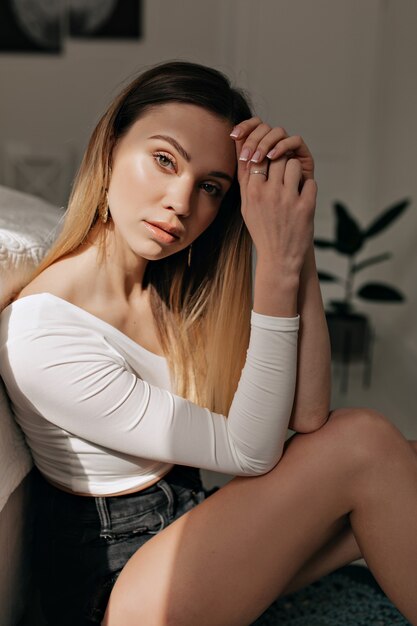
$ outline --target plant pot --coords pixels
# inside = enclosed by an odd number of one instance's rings
[[[362,362],[364,366],[363,375],[363,385],[369,387],[371,378],[371,358],[372,330],[368,317],[362,314],[348,313],[340,313],[326,312],[326,318],[329,332],[331,347],[331,355],[332,361],[339,362],[343,365],[341,381],[341,391],[346,392],[348,385],[348,368],[350,363],[355,362]]]
[[[335,360],[344,361],[348,360],[350,362],[363,360],[368,356],[370,337],[370,325],[368,317],[362,314],[346,314],[334,313],[328,312],[326,316],[329,331],[332,353],[332,358]]]

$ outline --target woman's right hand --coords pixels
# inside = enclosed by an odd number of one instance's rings
[[[240,186],[242,205],[242,215],[256,248],[258,262],[262,261],[285,271],[287,275],[300,274],[306,253],[313,241],[313,227],[317,188],[313,178],[314,164],[308,148],[300,137],[288,137],[283,129],[270,127],[258,118],[252,118],[239,124],[240,134],[236,142],[236,153],[239,160],[242,149],[250,146],[252,155],[260,146],[263,154],[278,146],[278,156],[263,159],[256,163],[250,161],[238,160],[238,179]],[[280,154],[278,139],[281,135],[281,142],[288,146],[294,146],[295,158]],[[267,177],[261,174],[252,173],[256,171],[267,172]],[[304,161],[299,157],[298,153],[304,157]]]

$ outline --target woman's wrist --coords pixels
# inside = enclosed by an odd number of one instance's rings
[[[291,274],[277,268],[258,262],[255,273],[254,296],[253,310],[258,313],[266,315],[285,317],[294,317],[298,314],[297,307],[297,302],[300,276],[296,273]]]

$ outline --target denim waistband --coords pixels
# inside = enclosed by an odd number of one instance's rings
[[[169,472],[160,478],[170,484],[187,488],[197,492],[203,490],[203,485],[201,479],[199,468],[180,465],[174,465]],[[67,501],[76,508],[78,503],[84,510],[90,508],[95,509],[95,496],[82,496],[69,493],[54,486],[48,482],[35,467],[35,475],[40,493],[45,492],[45,490],[63,502]],[[158,482],[148,487],[138,491],[126,494],[111,496],[100,496],[110,501],[122,499],[127,500],[154,493],[159,490]]]

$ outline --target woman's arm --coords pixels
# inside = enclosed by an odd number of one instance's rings
[[[298,295],[298,311],[300,315],[300,324],[298,348],[298,361],[296,389],[294,403],[289,424],[289,428],[298,432],[310,432],[318,429],[327,421],[330,408],[331,378],[330,356],[330,343],[316,267],[314,251],[314,244],[310,245],[301,274]]]
[[[157,380],[160,366],[129,349],[129,354],[98,325],[59,299],[53,300],[42,293],[35,306],[26,297],[2,312],[0,328],[0,372],[14,407],[15,416],[31,440],[32,450],[45,458],[45,446],[50,446],[51,454],[61,446],[80,458],[74,467],[95,467],[95,457],[89,460],[83,442],[101,447],[113,454],[128,455],[128,462],[137,463],[137,458],[170,463],[177,463],[235,475],[259,475],[271,470],[281,458],[294,398],[299,318],[270,316],[252,311],[250,338],[244,367],[227,417],[196,404],[140,377],[135,368],[152,374]]]
[[[313,238],[311,232],[311,239],[299,277],[298,292],[296,302],[287,294],[278,293],[276,284],[269,284],[264,291],[267,307],[269,312],[271,298],[279,299],[280,307],[275,314],[294,314],[295,309],[301,316],[298,345],[297,384],[289,428],[299,432],[309,432],[320,428],[328,419],[330,399],[331,380],[330,359],[330,344],[315,262]],[[257,146],[249,140],[245,142],[244,148],[250,147],[249,160],[256,149],[258,153],[257,163],[266,157],[271,160],[271,167],[276,160],[286,156],[294,156],[301,165],[303,184],[314,178],[314,159],[308,147],[301,136],[289,136],[284,128],[276,128],[270,133],[265,133],[265,124],[261,124],[259,118],[253,118],[238,125],[240,131],[238,136],[241,144],[249,131],[258,124],[260,135],[265,135]],[[270,268],[269,279],[276,274],[277,267],[275,262],[274,270]],[[271,145],[271,136],[276,142],[276,146]],[[288,307],[289,312],[284,310],[284,306]]]

